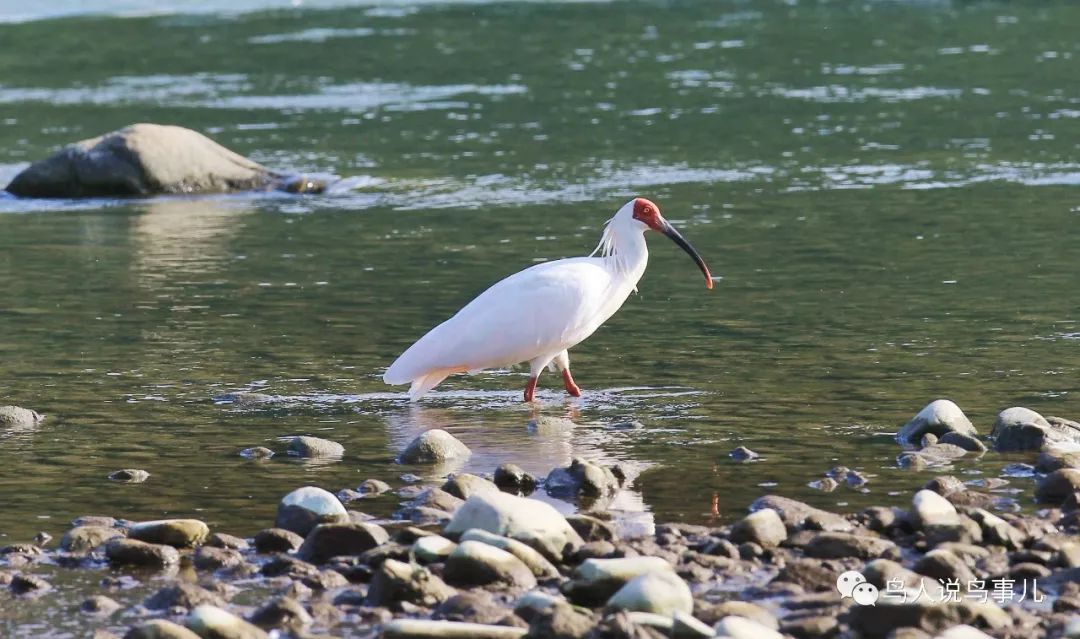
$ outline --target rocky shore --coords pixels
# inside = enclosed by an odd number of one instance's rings
[[[1032,513],[1005,512],[995,492],[1006,479],[966,481],[931,471],[945,460],[988,450],[960,409],[941,399],[920,412],[897,435],[906,446],[897,463],[930,471],[926,485],[913,494],[894,498],[904,506],[877,506],[850,513],[832,513],[780,495],[765,495],[748,505],[748,515],[716,527],[663,523],[646,537],[622,538],[603,504],[627,480],[623,472],[579,458],[540,481],[510,463],[493,470],[491,478],[459,473],[437,486],[408,486],[396,492],[375,478],[335,493],[313,486],[300,487],[281,498],[276,519],[250,538],[235,537],[194,518],[134,522],[99,516],[80,517],[57,544],[45,537],[0,548],[0,578],[6,603],[56,593],[40,567],[100,572],[100,592],[84,601],[79,611],[96,639],[250,639],[266,637],[516,638],[837,638],[947,639],[1080,637],[1080,425],[1016,407],[999,414],[988,443],[997,449],[1029,451],[1035,480],[1017,479],[1011,487],[1037,499],[1042,509]],[[412,463],[434,463],[469,450],[447,432],[426,431],[401,454]],[[341,454],[331,441],[299,437],[287,444],[290,455]],[[363,514],[366,499],[399,499],[401,508],[388,520]],[[546,501],[529,496],[535,489],[579,504],[579,514],[563,516]],[[152,594],[139,601],[121,603],[132,582],[153,586]],[[42,419],[39,414],[3,408],[4,419]],[[752,459],[748,451],[735,451],[734,459]]]

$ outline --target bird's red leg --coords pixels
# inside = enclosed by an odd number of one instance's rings
[[[538,379],[538,376],[531,376],[526,386],[524,393],[524,402],[532,402],[534,399],[535,391]]]
[[[566,390],[569,394],[575,397],[581,397],[581,391],[572,378],[569,368],[564,368],[562,372],[563,379]]]

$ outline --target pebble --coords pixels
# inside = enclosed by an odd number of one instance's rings
[[[1044,450],[1071,444],[1080,443],[1080,424],[1059,418],[1049,419],[1032,410],[1022,407],[1012,407],[1002,411],[997,415],[991,434],[995,449],[1002,452],[1011,451]]]
[[[80,605],[79,610],[85,614],[100,617],[106,617],[110,616],[122,607],[118,602],[106,596],[100,595],[94,595],[84,600]]]
[[[621,486],[620,480],[610,468],[579,457],[573,459],[568,467],[553,469],[548,475],[544,482],[545,491],[551,496],[572,499],[602,500],[613,498]]]
[[[320,487],[305,486],[288,493],[279,503],[275,527],[287,529],[300,535],[306,535],[317,525],[324,523],[342,523],[348,520],[348,513],[336,496]]]
[[[151,610],[170,610],[176,608],[182,608],[186,610],[190,610],[200,605],[224,606],[225,602],[220,595],[195,584],[181,581],[161,588],[143,602],[145,607]]]
[[[381,636],[385,639],[520,639],[528,634],[527,629],[506,626],[444,621],[435,621],[415,619],[399,619],[386,624],[383,628]]]
[[[388,492],[392,490],[391,486],[386,482],[376,479],[367,479],[359,484],[356,490],[365,495],[379,495]]]
[[[442,490],[462,500],[468,499],[471,495],[481,493],[492,493],[500,491],[499,487],[493,482],[473,474],[467,473],[460,473],[450,477],[442,487]]]
[[[66,532],[61,539],[60,549],[74,553],[88,553],[113,538],[125,536],[125,532],[116,528],[96,525],[85,525],[76,527]]]
[[[367,597],[367,604],[371,606],[384,606],[403,601],[425,607],[432,607],[445,601],[457,593],[439,577],[426,568],[408,564],[392,559],[386,559],[372,578]]]
[[[666,560],[659,557],[628,557],[608,559],[589,559],[583,562],[573,570],[570,582],[564,585],[563,591],[570,600],[581,605],[596,605],[608,599],[632,579],[648,573],[673,571],[672,565]]]
[[[508,552],[514,556],[527,566],[537,579],[552,579],[560,577],[558,569],[539,552],[531,547],[519,541],[505,537],[499,536],[480,529],[470,529],[461,536],[461,541],[477,541]]]
[[[1080,489],[1080,469],[1063,468],[1055,471],[1037,481],[1035,493],[1036,499],[1042,502],[1050,504],[1060,504],[1069,497]]]
[[[562,435],[573,431],[578,426],[571,420],[566,418],[541,415],[529,421],[527,428],[532,433],[543,436],[553,436]]]
[[[892,558],[898,556],[899,551],[895,543],[889,540],[877,537],[847,533],[824,532],[814,536],[808,545],[804,549],[807,556],[824,559],[851,557],[868,560],[880,557]]]
[[[775,629],[749,618],[737,616],[728,616],[721,619],[715,626],[715,632],[717,637],[728,637],[732,639],[783,639],[783,635]]]
[[[430,535],[417,538],[412,545],[411,551],[418,561],[425,563],[436,563],[444,561],[457,546],[453,541],[439,535]]]
[[[125,634],[123,639],[202,639],[199,635],[184,627],[164,619],[155,619],[143,623],[131,629]]]
[[[947,500],[936,492],[926,489],[922,489],[913,496],[911,518],[913,523],[918,527],[924,530],[936,526],[953,526],[959,524],[959,516],[954,506]]]

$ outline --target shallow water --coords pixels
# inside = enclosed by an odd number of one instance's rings
[[[633,527],[656,521],[729,522],[756,496],[774,491],[840,511],[905,500],[933,474],[899,470],[892,433],[929,400],[955,399],[985,435],[997,411],[1013,404],[1076,419],[1080,332],[1075,265],[1080,261],[1075,36],[1080,7],[982,3],[872,3],[863,5],[666,3],[275,3],[212,4],[155,3],[152,17],[137,1],[52,4],[49,11],[0,2],[0,142],[0,183],[58,145],[139,121],[182,123],[273,167],[345,177],[327,196],[254,196],[39,202],[0,197],[0,400],[47,412],[48,420],[33,430],[0,432],[7,460],[0,474],[0,540],[21,543],[41,529],[58,536],[74,516],[95,512],[137,519],[195,515],[219,530],[246,535],[270,524],[279,496],[306,482],[337,490],[375,476],[400,487],[404,473],[488,472],[508,460],[540,475],[578,455],[626,465],[636,479],[615,505]],[[637,297],[570,356],[585,397],[568,400],[551,374],[542,378],[538,412],[580,423],[572,434],[537,434],[526,427],[534,410],[519,403],[525,370],[451,378],[417,405],[381,383],[381,371],[408,344],[497,279],[537,261],[589,253],[610,213],[635,193],[654,198],[723,279],[707,292],[693,264],[664,238],[651,238],[652,260]],[[0,604],[6,634],[37,637],[32,617],[61,636],[87,622],[68,613],[90,586],[72,585],[31,605]],[[475,451],[460,469],[399,467],[393,459],[413,435],[432,426],[452,431]],[[247,461],[237,451],[305,433],[334,439],[347,448],[341,462]],[[824,494],[806,485],[837,464],[859,469],[872,477],[864,493],[844,487]],[[952,469],[967,479],[996,475],[1015,458],[992,453]],[[268,405],[238,407],[211,400],[247,388],[276,396]],[[115,484],[104,479],[110,471],[133,466],[152,473],[144,485]],[[1004,507],[1033,508],[1029,479],[1014,479]],[[736,465],[726,454],[740,444],[761,453],[759,462]],[[366,513],[389,515],[396,499],[361,503]]]

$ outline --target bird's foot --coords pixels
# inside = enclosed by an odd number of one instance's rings
[[[533,376],[529,378],[529,380],[524,391],[524,402],[534,402],[535,391],[538,379],[537,377]]]
[[[564,369],[562,374],[566,390],[572,397],[581,397],[581,390],[574,381],[570,373],[569,369]]]

